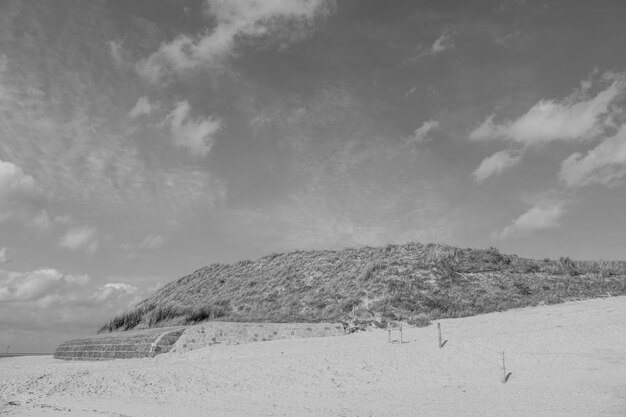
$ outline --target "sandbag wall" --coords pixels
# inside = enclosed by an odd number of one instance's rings
[[[342,323],[250,323],[228,322],[208,322],[190,327],[183,333],[172,348],[170,352],[184,352],[213,345],[232,345],[264,341],[294,338],[341,336],[345,334],[344,327]]]
[[[182,327],[170,327],[168,328],[156,328],[134,331],[116,332],[97,335],[87,338],[72,340],[63,343],[54,351],[54,358],[68,360],[86,360],[91,361],[121,359],[153,357],[158,354],[168,352],[186,329]]]

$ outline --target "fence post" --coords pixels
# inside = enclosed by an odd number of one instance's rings
[[[502,368],[503,372],[502,377],[502,382],[503,384],[506,383],[506,376],[505,359],[505,353],[506,352],[502,351]]]
[[[440,323],[437,323],[438,333],[438,344],[439,348],[442,348],[442,340],[441,331],[441,327]]]

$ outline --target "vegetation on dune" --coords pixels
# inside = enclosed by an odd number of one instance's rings
[[[300,251],[266,256],[255,261],[242,261],[231,265],[213,264],[169,284],[141,303],[133,310],[114,318],[101,328],[101,332],[194,323],[208,320],[298,322],[340,321],[361,323],[405,320],[416,325],[427,325],[431,319],[466,316],[520,307],[557,303],[569,300],[626,294],[626,261],[575,261],[568,258],[535,260],[502,254],[495,248],[483,250],[457,248],[433,244],[408,243],[377,248],[370,247],[332,251]]]

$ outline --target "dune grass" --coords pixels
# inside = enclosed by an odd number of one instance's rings
[[[116,317],[102,327],[101,332],[192,323],[210,320],[291,322],[349,321],[360,322],[394,320],[403,320],[423,325],[437,318],[459,317],[534,305],[559,303],[564,301],[626,294],[626,261],[575,261],[569,258],[535,260],[502,254],[495,248],[483,250],[457,248],[433,244],[408,243],[377,248],[368,247],[333,251],[297,251],[289,253],[268,255],[255,261],[243,261],[229,265],[212,264],[169,284],[141,303],[133,310]]]

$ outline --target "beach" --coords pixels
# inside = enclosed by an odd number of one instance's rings
[[[522,309],[457,319],[440,320],[443,347],[439,347],[436,322],[425,328],[403,327],[403,343],[399,343],[399,331],[391,333],[395,343],[389,343],[387,330],[379,329],[338,337],[281,340],[230,346],[215,346],[184,353],[163,354],[151,359],[136,359],[99,362],[72,362],[56,360],[49,356],[4,358],[0,363],[0,415],[13,416],[416,416],[625,416],[626,409],[626,296]]]

